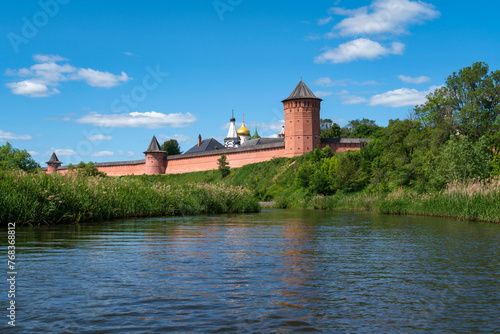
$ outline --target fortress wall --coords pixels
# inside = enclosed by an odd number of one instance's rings
[[[97,169],[101,172],[107,173],[107,176],[113,176],[118,177],[116,176],[133,175],[140,175],[145,174],[146,169],[145,167],[145,163],[141,164],[124,164],[120,165],[120,164],[113,163],[113,165],[107,166],[99,166],[99,164],[96,164]],[[66,166],[57,170],[57,173],[64,175],[68,173]]]
[[[254,149],[248,149],[241,151],[241,148],[214,152],[214,151],[183,157],[182,155],[169,157],[166,161],[167,165],[165,174],[177,174],[201,171],[213,170],[218,168],[218,160],[222,154],[226,154],[230,168],[238,168],[249,164],[268,161],[275,157],[278,158],[287,156],[284,145],[275,147],[262,147]],[[105,173],[109,176],[141,175],[146,173],[146,167],[145,163],[125,163],[101,163],[96,164],[98,170]],[[334,142],[329,143],[321,142],[321,148],[329,146],[333,152],[343,152],[349,150],[360,150],[364,143],[349,142],[346,143]],[[64,168],[58,169],[57,173],[66,174],[68,171]]]
[[[363,144],[359,143],[321,143],[321,148],[323,148],[329,146],[333,153],[338,152],[342,152],[350,150],[360,150],[362,146],[361,145]]]
[[[237,168],[249,164],[268,161],[275,157],[285,157],[285,150],[283,146],[280,147],[267,148],[241,152],[225,152],[223,151],[218,154],[182,158],[168,159],[166,174],[176,174],[217,169],[218,167],[218,160],[222,154],[226,154],[227,160],[231,168]]]
[[[140,175],[144,174],[146,170],[145,166],[145,162],[144,164],[128,165],[105,166],[97,166],[98,170],[105,173],[109,176],[113,176],[134,175]]]

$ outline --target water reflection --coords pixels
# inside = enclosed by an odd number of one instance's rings
[[[97,224],[17,229],[19,274],[18,319],[20,333],[101,333],[226,332],[230,333],[311,331],[328,332],[466,332],[493,331],[499,328],[500,302],[498,283],[500,276],[499,249],[500,227],[496,225],[474,224],[446,219],[414,217],[383,216],[367,213],[268,210],[260,214],[132,220]]]

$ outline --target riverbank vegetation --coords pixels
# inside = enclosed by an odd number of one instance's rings
[[[258,203],[247,190],[240,187],[202,184],[196,185],[167,185],[144,180],[81,175],[75,173],[67,176],[57,174],[49,175],[42,173],[29,173],[22,171],[0,170],[0,221],[3,225],[9,222],[17,222],[23,224],[39,224],[72,223],[134,217],[151,217],[224,213],[241,213],[258,212],[260,208]]]

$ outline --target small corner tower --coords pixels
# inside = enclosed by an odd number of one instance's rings
[[[320,136],[320,106],[322,99],[316,97],[301,79],[297,86],[287,99],[283,100],[285,119],[285,144],[286,156],[290,157],[304,154],[309,152],[320,146],[321,141]]]
[[[59,161],[55,152],[54,151],[49,161],[47,162],[46,162],[48,167],[47,168],[47,174],[52,174],[56,173],[58,168],[58,167],[63,163]]]
[[[164,174],[166,169],[165,162],[165,151],[161,150],[160,146],[155,136],[154,135],[148,148],[144,153],[146,162],[145,165],[146,168],[145,172],[147,175],[151,175]]]
[[[224,145],[226,148],[230,148],[237,147],[240,145],[240,140],[237,133],[235,124],[234,111],[233,112],[232,116],[230,120],[230,124],[227,136],[224,140]]]

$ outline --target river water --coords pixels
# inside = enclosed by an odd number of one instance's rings
[[[293,333],[313,332],[336,333],[491,333],[500,331],[500,226],[438,218],[401,216],[384,216],[371,213],[294,210],[266,210],[259,214],[124,220],[75,226],[49,226],[34,228],[16,228],[17,273],[16,288],[16,328],[8,328],[5,306],[0,327],[2,333],[224,333]],[[6,249],[7,234],[2,235],[2,252]]]

